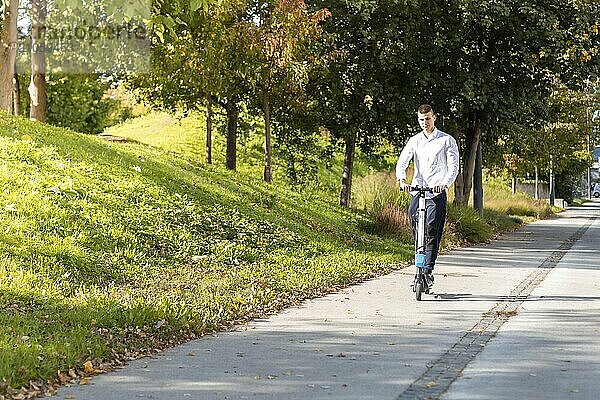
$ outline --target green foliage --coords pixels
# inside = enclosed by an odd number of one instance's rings
[[[109,82],[101,80],[97,75],[87,74],[79,75],[50,75],[47,85],[48,106],[47,117],[47,122],[53,125],[67,127],[79,132],[96,134],[102,132],[106,127],[117,123],[127,115],[127,109],[123,110],[119,101],[106,96],[107,91],[112,87]]]
[[[102,132],[106,127],[115,125],[127,119],[145,112],[141,106],[131,99],[129,94],[124,92],[122,87],[114,88],[110,82],[93,74],[62,75],[54,74],[47,77],[47,93],[48,99],[47,122],[53,125],[68,128],[82,133],[97,134]],[[20,73],[19,78],[21,90],[22,116],[29,116],[30,99],[27,89],[29,82],[29,75]]]
[[[572,157],[564,163],[564,165],[560,172],[556,174],[556,191],[557,197],[561,198],[570,203],[572,202],[575,196],[575,189],[577,181],[581,178],[588,169],[592,162],[589,152],[585,151],[578,151],[573,153]]]
[[[334,160],[334,146],[329,137],[323,132],[319,133],[315,132],[312,133],[295,129],[288,125],[282,124],[277,124],[275,130],[276,134],[275,149],[283,161],[287,178],[296,185],[300,187],[312,186],[317,180],[319,167],[331,168]]]

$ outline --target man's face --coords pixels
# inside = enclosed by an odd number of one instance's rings
[[[419,113],[417,113],[418,119],[419,124],[421,128],[429,133],[433,131],[436,118],[432,111],[429,112],[425,114]]]

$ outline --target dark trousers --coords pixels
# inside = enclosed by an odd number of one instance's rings
[[[444,227],[446,215],[446,210],[447,198],[446,191],[430,199],[426,199],[426,211],[425,250],[425,264],[427,268],[433,269],[436,261]],[[416,242],[416,226],[418,219],[418,210],[419,196],[413,196],[408,210],[413,232],[413,237]]]

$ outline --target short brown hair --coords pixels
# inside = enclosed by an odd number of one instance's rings
[[[424,104],[420,105],[417,111],[418,113],[422,114],[426,114],[430,112],[433,113],[433,108],[428,104]]]

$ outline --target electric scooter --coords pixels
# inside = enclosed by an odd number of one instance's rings
[[[430,286],[423,271],[425,267],[426,228],[426,200],[425,193],[434,191],[430,188],[416,186],[409,189],[418,192],[419,200],[417,214],[418,212],[417,222],[415,230],[415,263],[416,271],[414,281],[412,286],[417,301],[420,301],[423,293],[429,294]]]

